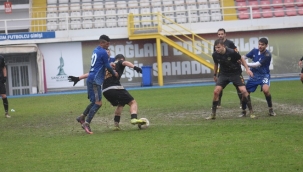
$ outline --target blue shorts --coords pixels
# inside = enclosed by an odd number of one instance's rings
[[[95,103],[97,101],[101,101],[102,99],[102,93],[101,86],[99,85],[94,84],[90,82],[87,82],[87,85],[88,97],[90,100],[90,102]]]
[[[264,77],[266,78],[260,79],[249,79],[246,84],[246,88],[248,92],[254,92],[257,88],[259,84],[261,87],[261,92],[262,90],[262,86],[265,84],[269,86],[270,86],[270,78]]]

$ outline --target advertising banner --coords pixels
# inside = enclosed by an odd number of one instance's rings
[[[78,76],[83,74],[82,52],[81,43],[79,42],[70,42],[68,43],[61,43],[43,44],[39,44],[39,48],[44,56],[45,64],[47,88],[58,88],[71,87],[72,83],[68,82],[68,76],[71,75]],[[78,82],[76,86],[84,86],[83,80]]]
[[[265,37],[269,40],[269,44],[267,48],[272,54],[271,68],[271,74],[300,73],[300,70],[297,63],[303,55],[302,43],[303,37],[303,28],[288,29],[270,30],[239,32],[227,33],[227,38],[233,41],[242,55],[244,55],[254,48],[258,48],[258,41],[261,37]],[[162,59],[164,83],[178,80],[195,79],[212,78],[212,71],[196,61],[179,51],[171,47],[165,43],[162,43]],[[158,70],[156,56],[156,45],[154,39],[140,40],[135,40],[121,39],[119,40],[111,40],[109,49],[110,49],[112,55],[123,54],[126,58],[126,60],[131,62],[138,66],[152,66],[153,81],[157,83]],[[90,66],[90,59],[93,49],[98,45],[98,41],[87,41],[82,42],[84,71],[88,73]],[[126,68],[125,72],[120,80],[124,83],[137,82],[141,82],[142,78],[142,74],[138,74],[132,69]],[[217,38],[217,33],[212,34],[201,34],[200,36],[213,43]],[[173,37],[169,37],[177,43],[187,49],[191,48]],[[207,48],[213,49],[213,47],[205,47],[200,49],[209,55],[213,54]],[[207,45],[202,41],[197,41],[195,45]],[[213,63],[212,58],[204,56],[205,59]],[[203,56],[201,51],[199,55]]]
[[[0,41],[9,40],[20,40],[37,39],[44,39],[55,38],[55,32],[27,32],[25,33],[18,33],[4,34],[0,34]]]

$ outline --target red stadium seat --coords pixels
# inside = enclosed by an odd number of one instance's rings
[[[303,6],[303,0],[296,0],[297,5],[296,3],[296,5],[299,7]]]
[[[294,7],[295,5],[294,4],[294,0],[284,0],[284,5],[287,7]]]
[[[236,2],[245,2],[247,0],[236,0]]]
[[[284,17],[285,16],[284,9],[282,8],[274,8],[274,16],[277,17]]]
[[[261,18],[261,14],[259,9],[255,10],[252,10],[252,14],[254,19],[259,18]]]
[[[282,8],[283,6],[282,0],[273,0],[272,3],[273,7],[276,8]]]
[[[246,7],[246,2],[237,2],[237,9],[241,11],[243,10],[243,11],[248,9],[247,5]]]
[[[299,15],[303,15],[303,5],[302,7],[298,7],[298,13]]]
[[[239,19],[249,19],[249,14],[247,10],[245,11],[239,11],[238,14]]]
[[[270,0],[264,0],[260,1],[260,6],[262,9],[267,8],[271,8],[270,4]]]
[[[262,9],[262,14],[263,18],[269,18],[273,17],[273,14],[271,9]]]
[[[252,9],[259,9],[258,1],[256,0],[252,0],[254,1],[249,1],[249,5],[252,6]]]
[[[286,15],[289,16],[296,16],[297,15],[296,10],[297,9],[293,7],[289,7],[287,8],[286,9]]]

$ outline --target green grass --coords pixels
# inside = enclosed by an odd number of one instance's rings
[[[89,135],[85,133],[75,119],[84,109],[88,103],[86,94],[43,96],[37,97],[9,98],[10,109],[16,109],[11,114],[12,118],[8,119],[4,118],[4,113],[0,120],[0,172],[64,171],[68,172],[85,171],[172,171],[252,171],[303,171],[302,106],[302,84],[298,81],[271,82],[271,92],[277,117],[267,117],[267,106],[263,93],[258,90],[250,96],[258,119],[242,118],[237,117],[240,112],[238,100],[234,86],[230,85],[225,89],[222,102],[222,108],[217,110],[218,118],[212,122],[203,119],[211,113],[213,86],[155,89],[130,91],[137,101],[139,106],[139,117],[147,117],[152,125],[146,130],[138,130],[136,126],[130,124],[129,106],[125,107],[121,120],[122,131],[112,131],[114,109],[107,101],[96,115],[91,125],[94,135]]]

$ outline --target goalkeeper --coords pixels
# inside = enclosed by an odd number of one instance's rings
[[[112,68],[119,74],[119,77],[114,77],[110,72],[106,71],[105,79],[103,83],[102,89],[104,97],[114,106],[118,106],[117,107],[115,111],[114,121],[115,129],[113,130],[121,130],[121,129],[119,125],[121,114],[124,106],[127,104],[130,106],[131,122],[132,125],[138,124],[138,128],[139,127],[144,124],[145,124],[145,121],[138,119],[137,118],[137,110],[138,106],[136,101],[122,85],[121,86],[120,80],[125,68],[125,66],[127,66],[134,69],[137,73],[142,73],[142,69],[133,65],[130,61],[125,61],[125,57],[121,54],[118,54],[115,58],[115,62],[111,64]],[[74,86],[79,80],[87,78],[87,74],[85,74],[78,77],[73,76],[69,76],[68,78],[70,82],[74,82]],[[87,114],[85,112],[80,116],[86,116]]]

